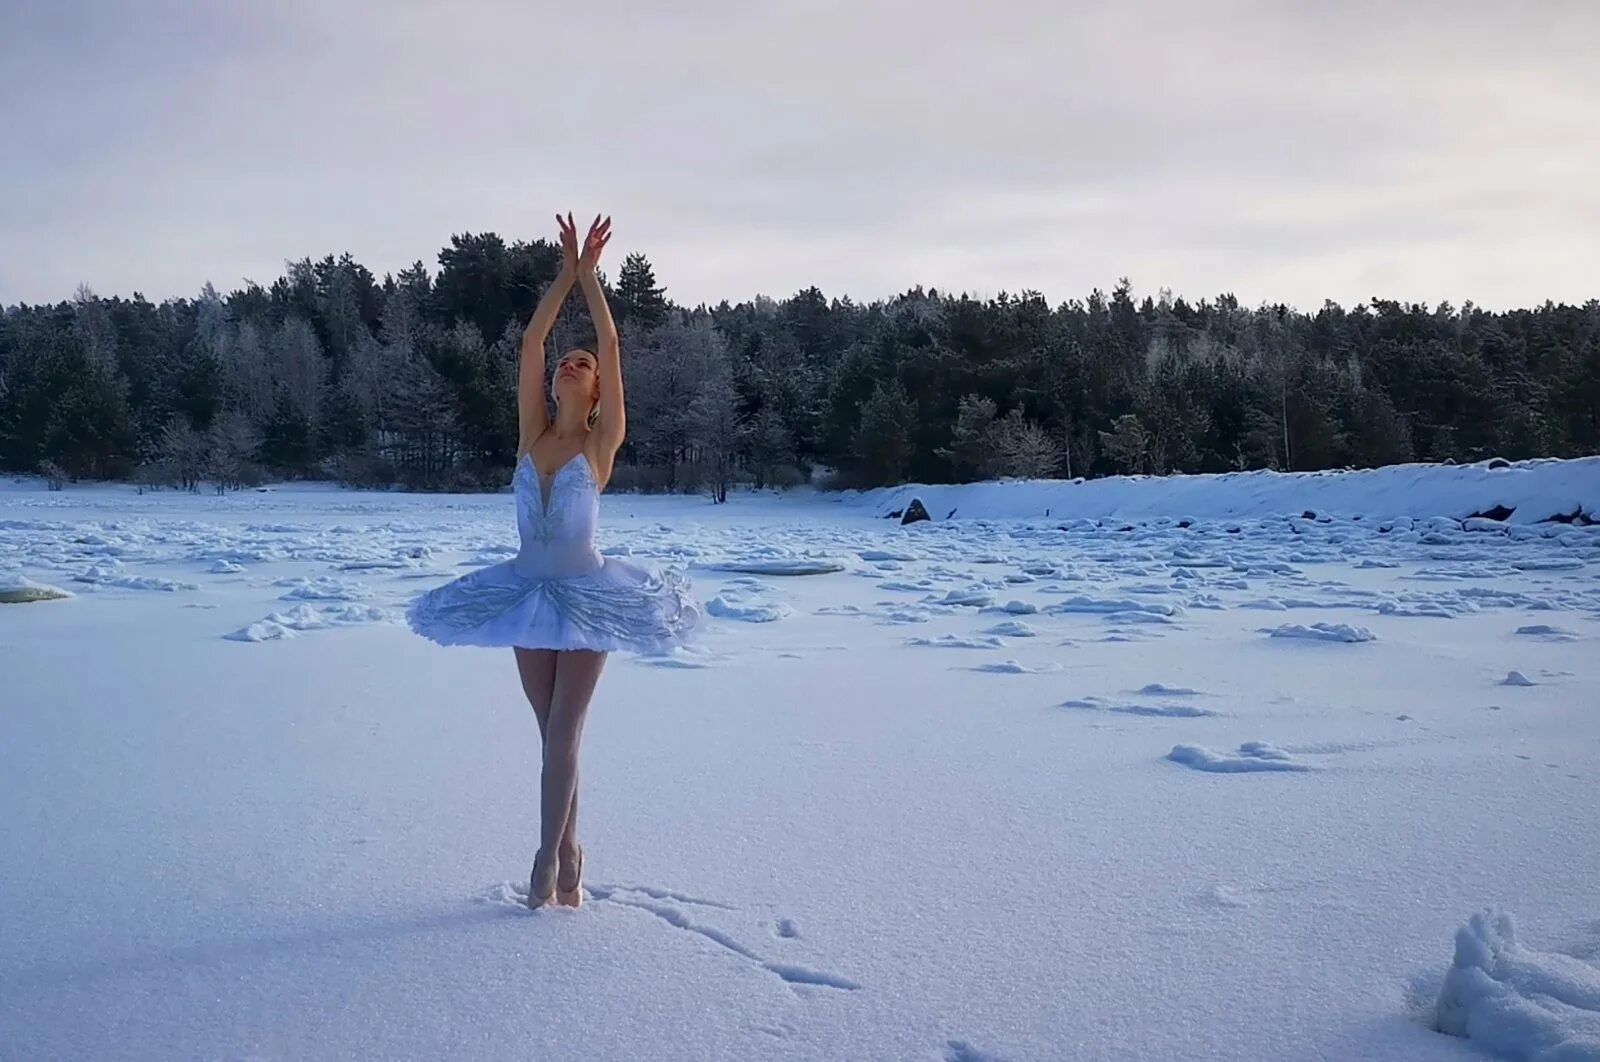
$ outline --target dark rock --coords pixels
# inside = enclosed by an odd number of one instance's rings
[[[1306,510],[1301,514],[1301,518],[1307,520],[1316,520],[1317,516],[1316,512],[1312,510]]]
[[[953,518],[958,510],[953,507],[947,515],[946,519],[948,520]]]
[[[1471,518],[1483,518],[1502,522],[1508,519],[1514,512],[1514,508],[1498,504],[1491,508],[1471,514]]]
[[[914,499],[905,510],[901,520],[902,526],[922,521],[932,520],[920,499]]]
[[[1570,514],[1554,514],[1544,522],[1550,522],[1580,526],[1591,526],[1597,522],[1579,507]]]
[[[900,519],[903,515],[904,510],[893,510],[887,514],[887,518],[894,519]]]
[[[1511,467],[1511,462],[1503,458],[1496,457],[1486,462],[1486,467],[1490,470],[1497,470],[1506,469]]]
[[[1187,529],[1192,527],[1192,521],[1186,519],[1178,521],[1176,526],[1180,529]]]

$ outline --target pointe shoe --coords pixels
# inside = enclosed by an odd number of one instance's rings
[[[584,849],[580,844],[577,849],[577,884],[570,890],[562,889],[558,885],[554,894],[556,903],[573,908],[582,907],[582,877],[584,857]]]
[[[536,909],[550,904],[555,896],[555,882],[553,877],[551,881],[551,892],[538,894],[539,861],[542,854],[542,849],[536,856],[530,876],[529,889],[526,903],[529,909]]]

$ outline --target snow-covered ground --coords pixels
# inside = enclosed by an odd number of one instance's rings
[[[931,517],[1098,518],[1200,517],[1222,519],[1314,511],[1351,517],[1452,516],[1463,519],[1500,508],[1512,511],[1500,517],[1513,524],[1535,523],[1580,512],[1600,520],[1600,460],[1600,456],[1573,460],[1488,461],[1465,465],[1406,464],[1366,470],[1311,473],[1246,472],[1172,477],[1122,476],[1088,480],[1012,480],[950,485],[911,485],[849,493],[846,502],[881,513],[904,507],[914,496],[923,500]]]
[[[215,498],[107,487],[0,486],[0,584],[31,600],[0,607],[0,1058],[1211,1059],[1596,1059],[1600,1047],[1600,528],[1533,523],[1528,513],[1600,495],[1600,462],[1558,467],[1565,488],[1518,497],[1511,522],[1460,521],[1419,472],[1410,491],[1341,505],[1278,485],[1250,502],[1222,481],[1145,481],[1140,499],[1025,521],[968,499],[965,519],[902,526],[878,516],[884,497],[742,496],[719,508],[699,499],[606,497],[602,533],[607,547],[687,567],[709,609],[707,634],[692,652],[610,661],[586,731],[580,824],[592,893],[585,909],[530,913],[517,905],[537,840],[536,729],[507,652],[431,647],[395,622],[409,595],[514,548],[510,497],[375,495],[306,487]],[[1050,492],[1063,487],[1004,485],[939,490]]]

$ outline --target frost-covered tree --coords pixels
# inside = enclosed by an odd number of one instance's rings
[[[999,473],[1004,476],[1020,478],[1051,478],[1059,472],[1063,458],[1062,446],[1041,425],[1025,418],[1022,410],[1018,408],[1012,410],[995,425],[994,443]]]
[[[188,419],[180,414],[172,419],[162,430],[157,443],[156,458],[162,479],[186,490],[195,490],[207,470],[209,451],[207,437],[194,430]]]
[[[670,490],[679,484],[679,468],[693,456],[697,415],[693,406],[714,366],[727,360],[722,338],[707,314],[694,314],[671,319],[645,336],[634,350],[624,352],[625,388],[631,449],[636,461],[652,470],[656,480]]]
[[[749,456],[749,466],[757,488],[773,484],[785,469],[790,469],[794,461],[794,443],[790,432],[781,414],[774,407],[768,406],[763,408],[744,425],[744,447]]]
[[[314,428],[318,422],[327,391],[327,364],[321,344],[309,322],[299,317],[290,317],[284,320],[273,335],[270,352],[273,378],[282,401]]]
[[[813,288],[690,312],[672,304],[648,260],[639,254],[622,261],[610,296],[622,333],[630,417],[616,487],[695,489],[747,473],[758,483],[789,482],[819,464],[858,484],[1048,473],[1059,459],[1065,475],[1270,468],[1307,470],[1410,460],[1581,455],[1600,451],[1600,301],[1499,311],[1378,299],[1347,309],[1331,303],[1303,312],[1279,305],[1244,308],[1231,294],[1192,302],[1170,292],[1140,298],[1129,281],[1051,306],[1036,291],[982,298],[921,288],[866,305]],[[276,475],[324,475],[336,457],[353,481],[499,485],[513,417],[516,336],[560,260],[553,243],[483,234],[454,237],[432,270],[420,261],[380,281],[348,255],[291,261],[281,277],[221,294],[208,284],[194,299],[103,298],[85,287],[53,304],[0,307],[0,470],[30,472],[47,460],[72,477],[121,477],[158,454],[169,423],[179,416],[212,446],[247,423],[260,443],[254,458]],[[584,300],[572,298],[555,322],[549,353],[594,343]],[[725,440],[730,407],[737,445]]]
[[[734,466],[743,425],[738,409],[738,399],[726,351],[712,344],[698,389],[689,409],[690,438],[699,455],[701,465],[714,501],[725,503],[734,474]]]
[[[208,452],[204,466],[205,475],[218,484],[219,489],[240,489],[255,478],[255,466],[261,444],[261,436],[247,415],[238,410],[224,412],[212,424],[207,441]]]

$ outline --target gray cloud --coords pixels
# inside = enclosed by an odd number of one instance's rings
[[[785,294],[805,285],[868,299],[920,284],[985,293],[1034,287],[1059,300],[1130,275],[1138,289],[1316,305],[1377,295],[1500,306],[1600,296],[1600,203],[1591,174],[1600,171],[1600,79],[1591,60],[1600,11],[1588,4],[1172,2],[1069,10],[1053,4],[696,4],[666,14],[508,3],[39,5],[17,11],[0,53],[0,107],[11,148],[0,162],[0,301],[64,298],[77,284],[159,297],[277,276],[286,258],[348,250],[379,272],[426,260],[456,231],[542,236],[556,208],[614,213],[618,250],[644,249],[680,301]]]

